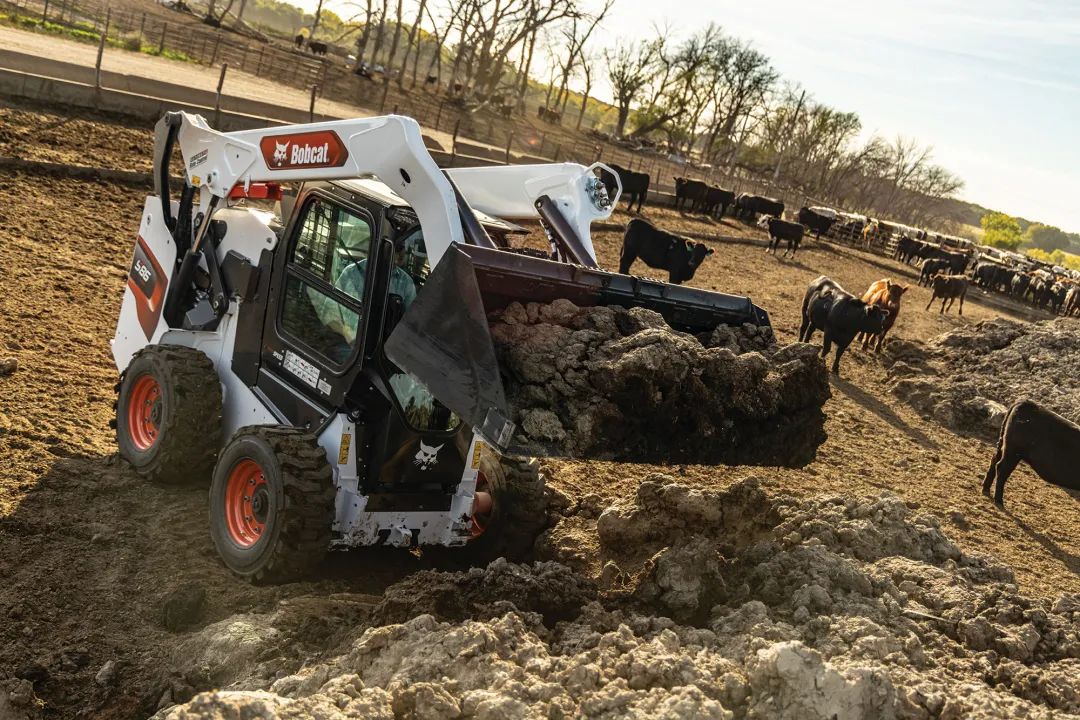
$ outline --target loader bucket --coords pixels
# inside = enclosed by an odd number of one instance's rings
[[[706,350],[691,336],[708,337],[720,324],[744,330],[748,324],[771,336],[768,314],[747,298],[637,278],[502,250],[469,245],[453,245],[433,270],[421,292],[388,338],[385,348],[389,359],[424,383],[433,395],[504,453],[650,462],[718,462],[796,466],[811,461],[823,437],[821,407],[830,392],[823,365],[809,346],[781,350],[773,364],[784,368],[776,372],[764,359]],[[673,330],[627,339],[636,346],[646,337],[706,363],[707,369],[659,390],[652,386],[664,372],[617,376],[619,371],[642,359],[631,352],[614,371],[597,361],[588,366],[594,374],[587,404],[553,391],[554,400],[543,407],[532,407],[538,387],[522,388],[523,378],[508,366],[520,349],[506,343],[506,331],[531,331],[523,326],[490,325],[514,311],[511,304],[547,304],[566,299],[579,308],[643,308],[657,312]],[[760,383],[763,400],[754,388],[719,387],[727,370],[743,384]],[[549,436],[537,430],[539,420],[562,427]],[[770,442],[784,434],[786,442]]]

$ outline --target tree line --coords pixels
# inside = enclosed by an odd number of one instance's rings
[[[586,118],[616,141],[631,145],[651,144],[696,163],[702,176],[766,179],[825,204],[912,224],[954,231],[946,201],[963,187],[961,179],[933,161],[931,149],[908,138],[864,137],[857,113],[835,109],[815,100],[810,90],[784,80],[766,55],[713,23],[684,36],[670,27],[655,28],[651,38],[603,45],[599,31],[615,0],[461,0],[415,0],[407,10],[402,0],[355,0],[336,15],[325,11],[321,0],[300,31],[352,49],[358,63],[384,66],[383,81],[407,89],[434,77],[435,83],[472,105],[498,104],[525,113],[528,99],[556,111],[563,126],[581,129]],[[262,13],[282,11],[280,0],[216,0],[230,4],[250,2]],[[589,96],[605,75],[613,96],[610,106]]]

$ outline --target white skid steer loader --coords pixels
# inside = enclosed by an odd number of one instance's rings
[[[522,554],[546,521],[543,487],[533,460],[512,460],[515,435],[487,325],[487,314],[513,301],[569,299],[581,305],[651,306],[680,329],[710,329],[720,322],[768,324],[768,315],[745,299],[606,273],[598,268],[590,239],[590,223],[609,216],[613,203],[591,167],[562,164],[440,170],[426,149],[415,120],[393,116],[220,133],[199,116],[170,112],[157,125],[154,165],[156,193],[145,201],[112,350],[120,374],[115,425],[120,453],[140,474],[160,482],[180,483],[210,479],[210,527],[215,545],[228,568],[252,581],[286,581],[301,575],[329,549],[376,544],[474,546],[489,556]],[[539,217],[553,245],[550,259],[512,251],[497,232],[506,223],[487,215],[509,218]],[[178,145],[186,174],[178,198],[170,198],[169,161]],[[280,219],[239,199],[280,200]],[[286,197],[281,182],[296,184]]]

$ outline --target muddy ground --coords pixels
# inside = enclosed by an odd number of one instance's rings
[[[136,718],[230,679],[190,665],[202,629],[228,618],[241,640],[267,623],[236,624],[234,616],[276,617],[271,643],[253,642],[247,687],[258,689],[329,658],[363,632],[388,587],[422,569],[459,569],[464,561],[453,553],[358,552],[334,555],[308,582],[260,589],[235,580],[219,565],[207,533],[205,490],[149,487],[116,460],[111,420],[115,373],[109,349],[137,218],[146,190],[0,171],[0,355],[18,360],[16,373],[0,379],[0,680],[0,716]],[[993,449],[979,439],[954,433],[888,392],[888,362],[855,349],[847,355],[825,410],[827,439],[814,462],[801,469],[638,465],[547,460],[549,481],[567,497],[567,512],[540,547],[585,583],[595,583],[605,602],[631,604],[590,610],[591,615],[648,611],[632,643],[660,643],[674,663],[694,665],[693,656],[674,649],[661,627],[676,612],[618,579],[628,568],[609,568],[597,521],[609,507],[636,498],[643,481],[657,471],[692,491],[720,492],[752,474],[768,498],[787,507],[818,509],[816,497],[879,498],[884,490],[898,493],[903,507],[940,518],[941,531],[961,554],[990,554],[1014,574],[1027,612],[1055,607],[1063,593],[1080,591],[1080,505],[1076,496],[1046,485],[1024,466],[1010,483],[1009,508],[1001,513],[977,492]],[[726,219],[722,224],[647,208],[646,216],[671,229],[741,236],[744,242],[718,242],[691,285],[749,295],[769,311],[779,342],[795,340],[803,288],[815,276],[825,273],[856,293],[883,276],[914,284],[914,272],[887,259],[808,240],[795,261],[766,256],[761,232]],[[151,151],[150,129],[95,122],[73,125],[56,112],[22,108],[3,111],[0,154],[40,154],[42,159],[81,158],[80,139],[91,136],[110,167],[126,158],[131,169],[143,169]],[[577,639],[564,642],[540,620],[521,619],[500,613],[492,630],[452,616],[446,628],[395,626],[390,635],[431,640],[431,632],[481,634],[490,642],[541,641],[551,655],[578,653],[588,632],[620,633],[621,616],[577,622]],[[1066,687],[1056,705],[1025,687],[1057,684],[1055,673],[1003,676],[987,653],[1012,659],[980,625],[973,664],[955,671],[999,697],[998,714],[1011,714],[1015,698],[1075,712]],[[1026,309],[987,301],[974,289],[961,317],[923,311],[930,293],[912,286],[893,332],[897,338],[916,343],[997,315],[1032,320]],[[205,609],[188,628],[166,630],[164,605],[172,594],[190,588],[205,590]],[[964,580],[964,593],[1012,598],[1003,570]],[[735,688],[713,699],[734,713],[776,718],[782,712],[741,697]],[[602,266],[617,267],[620,233],[604,230],[594,236]],[[770,670],[737,663],[725,671],[753,690],[755,676],[772,688]],[[48,147],[40,147],[23,129],[36,125],[50,129]],[[953,573],[951,552],[919,560]],[[397,696],[387,702],[404,717],[417,705]],[[1057,663],[1070,652],[1059,643],[1039,661]],[[828,646],[822,652],[842,670],[851,665]],[[747,562],[739,547],[718,551],[733,562]],[[731,660],[732,654],[697,636],[697,644]],[[732,633],[714,622],[712,630],[725,648]],[[922,703],[931,717],[943,716],[944,704]],[[791,640],[773,632],[769,641]]]

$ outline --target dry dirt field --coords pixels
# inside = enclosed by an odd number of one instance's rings
[[[310,670],[370,626],[409,621],[361,640],[402,652],[371,661],[350,690],[339,683],[325,701],[343,713],[351,697],[384,709],[337,715],[307,705],[305,712],[324,717],[515,717],[519,706],[458,697],[485,669],[439,686],[440,661],[412,679],[431,677],[426,696],[385,679],[417,649],[452,636],[474,648],[514,646],[522,669],[539,642],[551,668],[583,647],[665,650],[699,643],[730,659],[710,641],[738,636],[732,624],[762,604],[735,587],[757,588],[749,537],[774,539],[813,553],[832,547],[822,523],[907,537],[905,549],[859,557],[876,593],[886,569],[901,589],[902,562],[927,562],[938,574],[959,573],[964,583],[1005,583],[978,590],[967,611],[1004,623],[1003,597],[1021,614],[1080,618],[1080,604],[1059,597],[1080,591],[1080,496],[1046,485],[1024,465],[1010,482],[1007,511],[999,511],[977,491],[993,449],[982,441],[954,434],[889,394],[882,359],[852,346],[826,407],[828,439],[812,463],[800,469],[641,465],[547,460],[546,474],[568,505],[539,550],[575,570],[490,571],[494,588],[533,583],[510,615],[494,589],[484,612],[448,610],[449,600],[423,610],[426,594],[490,579],[431,575],[423,587],[395,584],[423,569],[460,570],[465,562],[451,553],[368,551],[334,555],[305,583],[255,588],[233,578],[218,562],[206,528],[206,490],[147,486],[117,458],[112,429],[115,370],[109,350],[143,189],[0,170],[0,355],[17,359],[18,371],[0,379],[0,695],[0,717],[137,718],[189,699],[194,692],[235,683],[249,689],[274,687],[279,696],[309,694],[340,671]],[[1034,320],[1023,307],[1008,308],[972,290],[961,317],[923,310],[930,293],[916,286],[914,271],[890,260],[808,239],[794,261],[766,255],[761,231],[726,218],[722,223],[646,207],[646,217],[670,229],[740,238],[708,242],[714,250],[690,284],[748,296],[768,310],[780,342],[795,341],[803,289],[822,273],[859,294],[875,279],[890,278],[910,284],[893,336],[923,343],[944,332],[997,316]],[[1038,705],[1038,718],[1054,710],[1080,712],[1077,689],[1059,678],[1080,676],[1076,631],[1055,627],[1055,650],[1011,651],[1008,643],[974,639],[970,616],[930,650],[929,628],[951,611],[933,598],[959,589],[928,588],[907,631],[923,638],[930,664],[982,688],[995,688],[992,704],[956,704],[938,690],[905,700],[911,717],[961,717],[977,708],[1004,717],[1023,711],[1020,700]],[[675,482],[697,495],[681,505],[690,517],[702,503],[730,504],[750,520],[738,528],[729,517],[709,532],[725,533],[736,574],[728,578],[731,615],[714,610],[709,631],[692,603],[658,600],[637,626],[612,609],[622,587],[638,608],[652,597],[621,572],[641,558],[626,558],[633,522],[682,528],[684,519],[648,515],[659,484]],[[891,717],[863,696],[873,688],[891,697],[907,692],[902,674],[886,686],[826,668],[817,687],[835,685],[843,706],[804,708],[761,663],[784,664],[778,649],[743,666],[725,659],[696,666],[724,688],[634,700],[636,705],[573,706],[549,694],[544,716],[731,717],[705,703],[722,703],[739,717]],[[149,167],[152,130],[111,118],[71,119],[46,108],[0,106],[0,155],[143,170]],[[230,674],[206,632],[166,630],[162,606],[172,593],[194,586],[206,590],[207,608],[195,631],[227,619],[248,618],[225,642],[248,650]],[[606,229],[593,235],[602,266],[617,268],[621,232]],[[681,679],[621,680],[632,688],[691,686],[693,671],[668,669]],[[880,598],[874,608],[851,613],[884,626],[889,604]],[[1057,664],[1036,680],[1023,668],[1041,658]],[[241,717],[197,708],[170,717]],[[763,635],[776,642],[793,638],[775,623]],[[553,593],[569,598],[553,609],[536,598]],[[827,581],[802,579],[789,589],[800,593]],[[670,662],[655,654],[640,658],[646,668]],[[809,563],[840,563],[841,552]],[[1001,565],[1012,568],[1020,597]],[[791,617],[806,619],[806,602]],[[267,713],[279,700],[262,698]],[[417,614],[429,611],[448,626]]]

